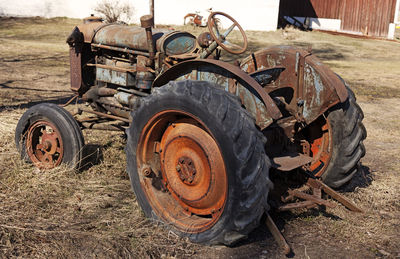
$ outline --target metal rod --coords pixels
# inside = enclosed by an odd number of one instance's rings
[[[74,95],[69,101],[66,102],[68,103],[63,104],[58,105],[61,107],[66,107],[67,106],[78,97],[78,95]]]
[[[285,211],[294,209],[305,208],[309,208],[310,206],[317,207],[318,205],[313,201],[306,200],[308,201],[297,202],[286,204],[279,207],[278,208],[279,211]]]
[[[102,117],[118,120],[129,123],[131,122],[130,120],[119,116],[107,114],[99,112],[83,109],[80,110],[83,112],[85,112],[94,114],[99,116]]]
[[[305,200],[309,200],[314,202],[320,205],[324,205],[330,208],[332,208],[336,207],[336,205],[328,201],[316,197],[312,195],[307,194],[296,190],[290,190],[289,189],[288,194]]]
[[[274,222],[270,216],[269,213],[265,213],[267,214],[266,224],[268,228],[273,236],[275,240],[284,251],[285,255],[287,255],[291,253],[291,249],[290,247]]]
[[[334,199],[341,203],[342,204],[347,208],[352,211],[356,212],[360,212],[363,213],[363,210],[359,208],[352,202],[332,189],[321,181],[314,179],[309,178],[307,184],[308,184],[312,187],[317,188],[319,187],[320,188],[323,190]]]
[[[204,59],[208,57],[218,46],[218,43],[214,41],[208,48],[203,51],[199,57],[200,59]]]
[[[102,130],[113,131],[124,131],[125,129],[123,126],[119,125],[111,124],[107,124],[103,125],[96,122],[81,122],[82,126],[86,129]]]
[[[85,122],[89,123],[90,122],[94,123],[92,122],[96,122],[98,123],[101,119],[98,118],[100,117],[84,117],[86,118],[81,118],[76,120],[81,123]]]
[[[136,72],[136,68],[133,68],[131,69],[119,67],[106,65],[100,64],[95,64],[89,63],[85,65],[90,66],[106,69],[108,69],[120,72],[129,72],[133,73]]]
[[[149,53],[135,50],[131,50],[126,48],[115,47],[101,44],[96,44],[92,43],[91,46],[99,48],[107,49],[117,51],[128,53],[136,55],[141,55],[149,57]]]
[[[149,94],[144,92],[139,91],[134,89],[128,89],[120,87],[118,88],[117,89],[117,90],[128,93],[134,94],[140,96],[145,97],[149,96]]]

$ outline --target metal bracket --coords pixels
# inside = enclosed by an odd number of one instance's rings
[[[354,212],[359,212],[363,213],[363,210],[358,207],[352,202],[331,188],[326,185],[321,181],[317,179],[309,178],[304,186],[297,189],[288,191],[288,196],[282,198],[282,202],[287,202],[297,198],[303,199],[304,201],[288,203],[277,208],[280,211],[284,211],[301,208],[306,208],[308,209],[318,207],[319,205],[323,205],[327,207],[332,208],[336,207],[336,204],[333,203],[326,200],[322,199],[322,190],[332,198],[344,205],[345,207]],[[283,250],[286,255],[290,254],[292,250],[291,249],[284,237],[277,227],[268,213],[267,214],[266,225],[272,234],[274,238],[279,245]],[[311,189],[312,194],[305,193]]]
[[[313,208],[319,205],[323,205],[327,207],[332,208],[336,207],[336,204],[333,203],[326,200],[322,199],[322,191],[329,195],[334,199],[344,205],[345,207],[354,212],[364,212],[359,208],[352,202],[331,188],[326,185],[321,181],[317,179],[309,178],[305,186],[298,189],[288,191],[289,196],[282,198],[282,202],[287,202],[295,198],[299,198],[305,200],[305,201],[290,203],[283,205],[278,208],[279,211],[284,211],[293,209],[304,208]],[[304,191],[307,191],[311,188],[312,194],[308,194]]]

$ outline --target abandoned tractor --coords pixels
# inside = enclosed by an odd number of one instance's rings
[[[362,122],[363,114],[353,93],[343,80],[308,51],[288,46],[279,46],[263,49],[233,63],[221,61],[221,48],[232,55],[246,52],[247,40],[244,30],[232,17],[221,12],[212,12],[208,19],[208,32],[201,33],[197,38],[188,32],[154,28],[152,16],[142,16],[140,27],[103,23],[100,18],[90,17],[74,29],[67,41],[70,47],[71,89],[76,95],[66,104],[79,103],[74,112],[70,113],[60,106],[44,103],[31,107],[21,118],[16,129],[16,144],[23,158],[42,169],[55,167],[63,163],[75,168],[81,167],[84,141],[81,129],[125,130],[127,137],[126,149],[127,169],[138,202],[147,216],[164,222],[177,233],[195,242],[209,244],[232,244],[241,239],[258,226],[261,216],[269,209],[268,194],[273,185],[269,177],[270,169],[279,172],[300,171],[309,177],[320,179],[328,186],[336,188],[348,182],[357,170],[361,158],[365,153],[363,142],[367,134]],[[231,20],[231,27],[218,28],[215,19]],[[232,34],[241,35],[241,42],[232,43]],[[88,106],[78,105],[85,101]]]

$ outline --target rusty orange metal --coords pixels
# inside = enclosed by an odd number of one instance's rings
[[[212,227],[221,216],[228,194],[228,180],[224,160],[218,145],[210,132],[199,118],[185,112],[174,110],[167,110],[154,115],[145,126],[140,137],[137,154],[138,172],[142,174],[141,181],[142,188],[152,208],[159,217],[173,224],[179,229],[189,233],[195,233],[204,231]]]
[[[58,130],[53,123],[44,120],[40,120],[31,125],[28,129],[27,133],[26,148],[27,154],[30,159],[35,166],[41,169],[50,169],[55,167],[61,164],[63,156],[63,142],[60,134]]]
[[[332,140],[331,132],[331,128],[328,120],[321,116],[320,118],[311,125],[309,129],[311,137],[310,146],[311,155],[313,159],[310,165],[310,171],[315,173],[317,177],[321,176],[325,170],[331,158],[332,154],[332,147],[331,138]]]

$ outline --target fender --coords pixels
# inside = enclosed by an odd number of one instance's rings
[[[345,85],[333,71],[309,51],[290,46],[275,46],[265,49],[263,49],[252,54],[243,60],[241,64],[241,69],[250,74],[261,70],[280,66],[285,68],[278,78],[266,86],[264,90],[270,94],[270,96],[279,98],[287,103],[287,107],[292,111],[295,111],[295,116],[300,120],[308,124],[315,120],[333,106],[340,102],[345,102],[348,97],[348,92]]]
[[[238,67],[225,62],[209,59],[196,59],[182,62],[172,67],[156,78],[153,83],[153,87],[159,87],[166,84],[170,81],[188,79],[214,82],[215,83],[225,90],[237,95],[241,99],[243,104],[256,119],[256,123],[261,129],[265,128],[275,120],[281,118],[282,114],[274,101],[256,80]],[[275,73],[275,70],[270,70]]]

